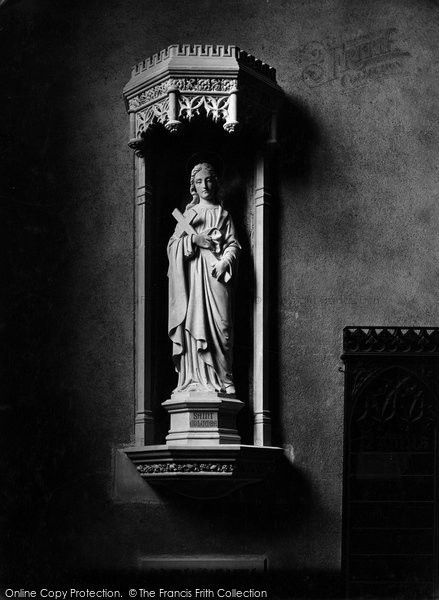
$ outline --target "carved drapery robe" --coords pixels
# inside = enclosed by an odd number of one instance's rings
[[[219,205],[207,206],[198,204],[186,210],[184,216],[197,233],[210,234],[217,242],[215,255],[208,249],[200,248],[193,243],[193,236],[184,233],[181,225],[177,224],[175,231],[168,244],[169,272],[169,315],[168,332],[173,344],[173,357],[176,370],[179,374],[177,388],[173,391],[200,390],[234,393],[233,387],[232,366],[233,326],[232,317],[233,285],[240,246],[236,238],[233,222],[228,212]],[[228,283],[224,283],[224,276],[216,278],[212,275],[212,265],[218,260],[224,260],[227,264],[227,271],[232,278]]]

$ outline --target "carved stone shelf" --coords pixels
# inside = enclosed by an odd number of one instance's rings
[[[274,471],[275,463],[283,451],[278,447],[259,447],[243,445],[201,446],[195,447],[158,445],[154,446],[125,448],[125,452],[134,464],[142,478],[150,484],[169,488],[175,493],[194,498],[215,498],[224,496],[245,485],[260,482]]]

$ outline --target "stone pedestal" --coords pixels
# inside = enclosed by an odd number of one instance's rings
[[[166,439],[167,446],[217,446],[223,444],[240,444],[240,438],[236,426],[236,415],[245,404],[233,396],[221,393],[202,391],[174,392],[170,398],[161,405],[170,413],[170,429]]]

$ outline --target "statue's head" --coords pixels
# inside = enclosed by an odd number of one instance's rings
[[[192,205],[198,204],[200,201],[200,194],[209,201],[216,201],[216,195],[218,187],[218,176],[212,164],[206,162],[202,162],[194,166],[191,172],[190,183],[190,192],[192,196]]]

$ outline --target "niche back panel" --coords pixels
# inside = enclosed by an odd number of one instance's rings
[[[345,403],[343,546],[343,564],[348,598],[368,594],[378,597],[401,594],[411,598],[432,596],[438,592],[438,444],[437,439],[439,396],[439,328],[369,327],[345,327],[344,331]]]
[[[252,167],[254,159],[251,142],[243,136],[236,139],[227,134],[220,124],[195,118],[186,127],[184,136],[172,136],[156,127],[150,134],[149,141],[154,150],[151,154],[151,181],[155,200],[151,209],[151,219],[154,225],[151,235],[151,251],[153,258],[151,266],[151,335],[154,352],[151,366],[153,383],[151,393],[157,432],[156,443],[164,443],[169,428],[168,415],[161,407],[161,403],[169,397],[177,382],[177,378],[171,358],[172,347],[167,335],[168,303],[168,272],[167,243],[175,228],[175,220],[172,216],[173,209],[178,208],[182,213],[191,198],[189,191],[190,168],[191,160],[195,155],[211,155],[216,160],[220,178],[220,197],[224,206],[232,215],[243,251],[240,256],[239,277],[235,284],[236,303],[235,310],[234,378],[239,398],[246,402],[245,418],[239,423],[243,443],[251,443],[253,434],[248,423],[248,406],[252,404],[251,390],[252,338],[252,316],[254,288],[254,253],[252,235],[253,212],[249,202],[253,194]]]

